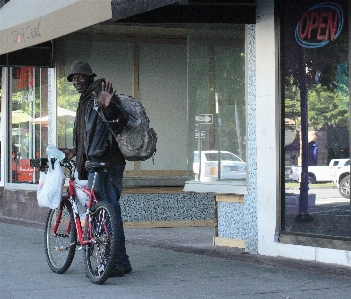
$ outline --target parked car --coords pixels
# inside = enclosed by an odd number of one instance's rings
[[[334,181],[336,184],[336,185],[338,188],[341,195],[346,198],[350,198],[350,159],[347,164],[346,162],[346,165],[338,169],[335,174]]]
[[[334,180],[336,172],[342,167],[350,165],[350,159],[332,159],[328,166],[308,166],[308,183],[313,184],[320,182],[331,182]],[[301,173],[301,166],[291,166],[290,171],[289,177],[294,181],[300,181]]]
[[[206,180],[217,179],[218,177],[218,151],[214,150],[209,151],[201,151],[201,160],[199,151],[194,151],[194,156],[193,171],[195,175],[195,179],[200,179],[200,181]],[[226,151],[221,151],[221,179],[246,179],[246,163],[238,156],[230,152]],[[201,161],[201,170],[200,167],[200,159]]]

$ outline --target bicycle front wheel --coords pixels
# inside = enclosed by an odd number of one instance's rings
[[[89,245],[85,246],[84,258],[86,274],[93,283],[100,284],[104,283],[108,279],[110,272],[114,266],[117,255],[117,244],[118,240],[117,231],[117,220],[114,208],[109,202],[100,202],[91,209],[91,233],[92,239]],[[89,230],[88,228],[86,231],[86,238],[90,239]]]
[[[47,217],[45,228],[45,253],[48,264],[52,271],[59,274],[66,272],[73,260],[75,254],[77,235],[71,203],[67,199],[56,209],[50,210]]]

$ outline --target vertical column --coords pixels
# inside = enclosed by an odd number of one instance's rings
[[[246,86],[248,122],[247,139],[248,144],[247,149],[248,153],[247,157],[248,171],[248,187],[249,193],[245,197],[245,212],[244,219],[246,231],[245,232],[245,250],[250,253],[258,253],[258,233],[257,210],[257,156],[256,123],[256,45],[256,30],[255,25],[247,25],[246,32],[246,54],[247,58],[246,63],[246,75],[247,81]]]

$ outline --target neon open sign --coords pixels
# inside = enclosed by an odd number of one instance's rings
[[[315,5],[303,14],[295,29],[295,38],[299,45],[306,48],[318,48],[324,46],[338,37],[343,27],[344,19],[343,11],[339,5],[333,2],[326,2]]]

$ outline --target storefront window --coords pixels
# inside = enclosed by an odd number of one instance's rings
[[[246,104],[245,81],[245,25],[240,25],[225,27],[211,25],[213,26],[188,29],[187,43],[188,51],[188,95],[189,117],[189,145],[188,159],[189,163],[188,167],[189,179],[198,182],[228,182],[234,184],[246,185],[247,162],[246,151]]]
[[[282,94],[285,127],[284,134],[284,150],[285,184],[282,208],[283,214],[283,231],[293,233],[303,233],[341,237],[351,237],[349,178],[350,168],[349,135],[349,88],[348,1],[328,1],[281,1],[282,17],[282,60],[283,69]]]
[[[66,77],[62,77],[57,80],[57,125],[58,147],[61,148],[73,148],[73,137],[74,123],[76,114],[76,110],[78,105],[79,95],[73,86],[72,83],[67,81]]]
[[[70,34],[59,39],[55,43],[57,50],[56,60],[57,70],[57,106],[68,110],[69,116],[61,120],[58,114],[58,147],[72,148],[73,132],[73,114],[76,110],[80,96],[66,78],[74,61],[81,60],[87,61],[97,75],[96,79],[102,78],[111,81],[116,92],[131,95],[140,100],[144,107],[150,120],[150,126],[154,128],[158,135],[157,152],[153,159],[140,162],[127,161],[124,177],[126,185],[150,185],[183,186],[186,180],[187,168],[187,95],[186,30],[182,28],[159,28],[155,33],[155,27],[137,26],[132,28],[118,25],[109,26],[97,24],[81,31]],[[97,33],[102,33],[106,37],[102,40]]]
[[[74,33],[58,41],[57,44],[60,54],[57,55],[57,81],[56,85],[57,89],[57,122],[58,148],[74,148],[73,135],[74,123],[80,95],[73,86],[72,82],[68,82],[67,77],[70,71],[72,63],[79,60],[87,61],[97,75],[97,78],[104,78],[112,82],[113,86],[117,93],[132,94],[133,64],[132,58],[133,56],[133,49],[131,44],[125,43],[119,43],[114,41],[106,42],[87,40],[85,35],[84,37]],[[104,60],[113,61],[115,63],[106,64]],[[78,47],[80,52],[75,52]],[[116,57],[115,52],[120,54]]]
[[[30,166],[29,159],[41,157],[45,156],[45,149],[48,141],[48,122],[44,120],[42,116],[48,115],[48,70],[39,68],[29,67],[23,67],[21,68],[11,68],[11,104],[9,107],[10,111],[9,116],[10,121],[9,136],[9,154],[10,164],[8,178],[9,183],[32,183],[38,180],[37,174],[34,169]]]

